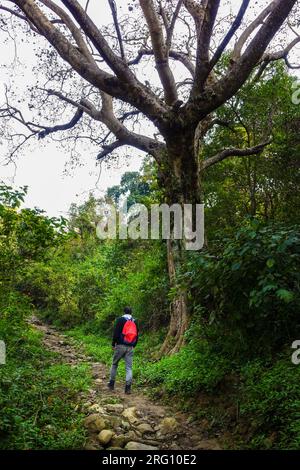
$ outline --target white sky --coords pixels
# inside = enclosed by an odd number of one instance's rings
[[[110,166],[103,162],[100,177],[99,173],[99,166],[96,166],[95,151],[89,152],[86,148],[82,153],[82,165],[74,168],[70,174],[65,174],[64,170],[69,158],[68,154],[48,139],[49,144],[41,146],[38,141],[16,160],[16,166],[12,164],[4,165],[5,145],[0,146],[0,180],[19,186],[28,185],[29,189],[25,203],[26,207],[38,207],[45,210],[51,216],[66,215],[71,202],[80,203],[85,199],[90,191],[94,191],[95,196],[101,196],[108,187],[119,183],[122,175],[126,171],[136,171],[140,168],[144,154],[132,149],[127,153],[131,155],[126,158],[120,158],[118,164],[114,163]],[[18,93],[22,93],[22,88],[29,84],[34,85],[35,79],[30,67],[36,62],[30,45],[22,44],[22,59],[19,65],[14,66],[14,78],[18,89]],[[12,69],[10,66],[14,59],[14,50],[12,41],[1,46],[0,73],[0,103],[4,102],[4,83],[9,84],[11,80]],[[99,11],[99,2],[101,6],[101,23],[104,24],[112,22],[106,0],[95,1],[90,4]],[[231,0],[230,5],[235,11],[239,6],[241,1]],[[128,0],[118,0],[118,6],[128,7]]]

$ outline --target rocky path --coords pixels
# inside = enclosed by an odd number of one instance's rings
[[[133,391],[131,395],[124,395],[123,385],[117,385],[116,390],[112,392],[107,388],[108,374],[107,367],[103,363],[93,362],[92,358],[85,355],[72,339],[60,333],[52,327],[43,323],[37,317],[33,317],[29,320],[32,326],[44,334],[43,339],[44,346],[48,349],[61,355],[59,360],[72,366],[82,362],[91,364],[93,383],[88,392],[79,396],[81,410],[87,415],[84,421],[88,436],[85,449],[90,450],[111,449],[138,450],[142,449],[149,450],[163,449],[178,450],[182,449],[187,450],[220,450],[220,445],[216,439],[209,439],[201,429],[196,424],[191,422],[191,417],[183,413],[174,411],[171,404],[167,407],[153,402],[147,397],[139,392]]]

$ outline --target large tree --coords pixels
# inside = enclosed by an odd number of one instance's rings
[[[226,148],[204,160],[200,156],[201,144],[212,127],[223,123],[214,118],[214,112],[235,94],[256,70],[255,81],[270,62],[283,58],[290,67],[289,54],[300,38],[296,30],[297,21],[293,21],[293,9],[300,5],[297,0],[278,0],[262,2],[243,0],[233,15],[220,0],[168,0],[108,1],[112,16],[111,25],[100,26],[101,6],[92,1],[64,0],[1,0],[2,19],[1,28],[12,35],[9,21],[13,19],[23,25],[33,37],[39,36],[51,47],[46,56],[48,66],[46,84],[37,86],[32,95],[39,100],[39,110],[50,105],[56,110],[53,98],[64,106],[68,105],[74,108],[74,115],[68,121],[49,124],[25,117],[23,112],[10,102],[9,95],[1,113],[6,120],[14,119],[27,130],[19,141],[18,147],[33,136],[44,137],[59,132],[70,132],[70,138],[88,138],[102,148],[98,156],[99,160],[107,157],[122,146],[132,146],[154,157],[159,169],[160,185],[164,190],[166,203],[199,203],[202,199],[201,180],[206,169],[229,157],[240,157],[258,154],[269,142],[269,136],[253,147]],[[188,314],[185,293],[181,291],[172,304],[169,331],[162,352],[179,350],[188,322]],[[169,242],[168,263],[171,282],[176,280],[176,260],[180,260],[182,251],[180,245]],[[149,122],[143,135],[136,131],[141,118]],[[280,36],[280,46],[272,45],[277,32]],[[128,8],[128,14],[119,15],[120,6]],[[146,66],[147,80],[142,78]],[[53,115],[63,116],[61,110]],[[39,52],[41,62],[45,55]],[[284,32],[285,22],[289,33]]]

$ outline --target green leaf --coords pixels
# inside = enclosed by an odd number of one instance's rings
[[[293,292],[289,291],[285,289],[280,289],[276,291],[276,296],[282,300],[287,303],[291,302],[294,298],[294,296]]]
[[[272,258],[271,258],[267,260],[267,264],[266,262],[268,268],[272,268],[274,265],[275,264],[275,260]]]
[[[240,262],[236,262],[238,263],[234,263],[231,268],[232,271],[235,271],[240,269],[242,263]]]

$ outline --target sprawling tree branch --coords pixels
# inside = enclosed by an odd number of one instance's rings
[[[115,4],[115,0],[108,0],[109,2],[110,8],[112,13],[114,24],[116,31],[118,39],[120,50],[121,56],[124,61],[125,61],[126,57],[125,58],[125,53],[124,49],[123,40],[119,24],[118,20],[116,2]]]
[[[220,44],[214,54],[210,62],[209,67],[209,71],[212,70],[215,65],[219,60],[235,33],[239,28],[241,24],[246,12],[250,2],[250,0],[243,0],[239,11],[229,30]]]
[[[155,59],[156,66],[164,91],[165,100],[168,105],[172,105],[176,102],[178,98],[175,81],[174,77],[169,66],[168,55],[168,49],[164,37],[162,28],[154,5],[153,0],[139,0],[142,9],[148,26],[152,42],[153,51]]]
[[[47,7],[58,16],[67,27],[75,40],[78,47],[80,51],[86,58],[89,62],[94,62],[94,59],[87,46],[82,36],[79,28],[75,24],[70,17],[66,12],[51,0],[40,0],[42,4],[43,4]]]
[[[103,58],[107,64],[116,75],[119,78],[132,86],[137,86],[138,81],[125,62],[115,54],[98,28],[77,0],[62,0],[62,2],[79,24],[87,36]]]
[[[192,96],[197,95],[203,91],[205,83],[209,74],[210,68],[209,50],[213,29],[220,4],[220,0],[211,0],[203,3],[206,3],[202,17],[201,25],[198,33],[197,46],[196,67],[194,84],[192,90]]]
[[[169,57],[175,60],[180,62],[185,66],[192,76],[194,76],[195,72],[195,67],[193,63],[189,58],[188,55],[182,52],[175,50],[171,49],[170,51],[169,49]],[[145,56],[150,56],[154,55],[154,53],[153,49],[140,49],[140,50],[135,58],[128,62],[129,65],[135,65],[139,63],[141,59]]]
[[[202,171],[230,157],[242,157],[246,156],[257,155],[261,153],[265,148],[265,147],[271,143],[271,139],[267,141],[253,147],[241,149],[237,148],[232,148],[226,149],[215,155],[203,161],[201,167],[201,171]]]
[[[167,31],[166,46],[168,50],[168,52],[171,48],[173,35],[176,22],[181,8],[183,3],[183,0],[178,0],[178,2],[173,15],[169,26]]]
[[[173,11],[167,12],[161,0],[159,13],[154,0],[138,0],[147,26],[147,32],[142,28],[138,41],[117,18],[115,0],[109,0],[120,50],[116,52],[108,42],[110,38],[115,41],[115,32],[104,35],[88,14],[88,3],[75,0],[61,0],[63,8],[54,0],[4,0],[18,6],[13,10],[0,7],[22,21],[27,21],[29,25],[49,42],[74,71],[88,83],[83,86],[82,96],[91,96],[84,91],[89,86],[94,99],[76,102],[62,89],[63,99],[57,91],[52,93],[77,108],[76,115],[69,123],[50,128],[41,126],[41,135],[61,130],[60,127],[72,124],[80,114],[85,113],[94,120],[102,122],[117,139],[113,144],[105,143],[105,153],[122,145],[130,145],[157,156],[165,148],[162,143],[129,130],[124,124],[124,120],[115,116],[112,104],[112,97],[132,106],[133,110],[128,111],[128,115],[142,114],[152,121],[167,142],[171,142],[171,137],[187,131],[194,135],[196,130],[207,128],[210,114],[237,92],[257,65],[264,67],[272,60],[284,59],[288,65],[288,54],[300,40],[298,36],[281,51],[269,53],[266,49],[298,0],[273,0],[244,31],[236,42],[229,67],[220,79],[207,80],[214,74],[213,69],[243,22],[250,0],[243,0],[236,17],[210,59],[213,32],[221,0],[179,0],[173,3]],[[153,83],[153,89],[147,79],[143,85],[131,65],[138,65],[142,57],[153,55],[164,94],[164,100],[160,99],[161,88]],[[191,78],[182,77],[176,82],[169,64],[170,58],[183,64],[191,74]],[[188,28],[187,38],[173,46],[174,32],[178,20]],[[130,45],[132,41],[140,46],[137,56],[129,61],[125,57],[125,46]],[[195,27],[180,14],[182,5],[193,18]],[[190,96],[185,105],[178,98],[178,90],[185,99],[189,85],[191,90]],[[100,93],[102,97],[102,110],[96,109],[93,103],[98,101]],[[104,61],[111,71],[99,67],[99,61]]]
[[[47,127],[43,130],[38,133],[38,138],[43,138],[50,134],[55,132],[68,130],[74,127],[78,123],[81,118],[83,114],[83,110],[81,109],[77,109],[75,114],[71,120],[67,123],[66,124],[56,125],[52,127]]]
[[[226,75],[213,85],[211,85],[202,93],[195,97],[192,97],[183,110],[186,120],[191,119],[197,122],[203,118],[223,104],[237,92],[246,81],[255,67],[261,59],[267,47],[291,11],[297,0],[276,0],[270,4],[268,9],[264,10],[264,14],[259,16],[266,19],[257,33],[248,45],[244,53],[238,58],[237,50],[235,50],[231,66]],[[240,51],[246,40],[253,30],[253,25],[248,30],[247,34],[241,35],[244,37],[237,49]],[[257,23],[255,20],[255,24],[259,25],[262,20]]]
[[[300,36],[298,36],[292,41],[283,49],[279,51],[272,53],[266,53],[262,58],[261,62],[265,62],[268,63],[282,59],[286,61],[287,66],[289,66],[288,56],[292,49],[299,43],[300,43]]]
[[[144,135],[129,131],[123,123],[123,116],[118,119],[114,113],[112,97],[103,92],[101,93],[102,101],[102,106],[100,110],[95,107],[88,99],[82,98],[78,103],[59,92],[54,90],[45,90],[50,95],[55,96],[77,108],[81,114],[84,112],[90,116],[94,120],[103,123],[117,139],[117,142],[103,147],[107,156],[110,150],[108,149],[114,150],[118,147],[125,145],[131,146],[150,154],[160,161],[162,151],[165,151],[165,146],[163,143]],[[64,130],[64,126],[55,126],[51,132],[55,132],[57,130]],[[75,118],[80,113],[76,113],[72,121],[74,122]],[[43,131],[41,134],[47,135],[48,132]]]
[[[72,45],[66,38],[48,19],[33,0],[8,0],[17,5],[34,25],[42,35],[46,37],[62,58],[69,63],[74,70],[86,80],[97,88],[134,106],[139,109],[150,119],[157,123],[163,120],[166,110],[161,101],[145,86],[138,81],[131,72],[128,74],[129,67],[113,53],[97,28],[77,2],[72,0],[64,0],[63,2],[69,9],[82,28],[91,39],[93,43],[97,44],[102,56],[106,60],[111,60],[110,66],[117,71],[121,77],[126,79],[125,82],[99,68],[85,57],[82,52]],[[126,78],[130,76],[129,83]]]
[[[239,59],[241,55],[242,49],[244,46],[246,42],[251,35],[259,26],[263,24],[264,21],[272,11],[273,10],[276,3],[276,1],[272,1],[255,19],[244,31],[241,35],[239,39],[236,43],[232,54],[232,60],[235,61]]]

